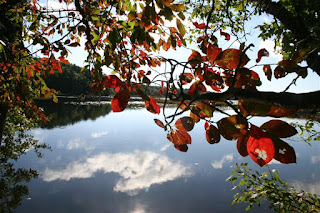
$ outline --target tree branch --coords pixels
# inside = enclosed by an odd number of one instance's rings
[[[195,97],[185,97],[185,100],[197,99],[198,100],[224,101],[229,100],[240,100],[238,99],[245,100],[254,101],[258,103],[270,104],[280,106],[291,108],[300,109],[308,109],[313,108],[320,109],[320,91],[305,93],[298,94],[292,93],[282,92],[284,93],[268,92],[258,91],[241,89],[239,88],[229,88],[226,92],[220,93],[213,93],[211,92],[202,94]]]

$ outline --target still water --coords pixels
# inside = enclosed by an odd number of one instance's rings
[[[121,113],[110,113],[110,105],[92,106],[77,106],[57,105],[46,110],[52,117],[52,122],[45,127],[33,130],[32,134],[43,143],[49,144],[53,150],[42,150],[43,158],[38,158],[32,150],[18,160],[16,167],[36,169],[40,174],[39,178],[32,180],[28,185],[30,194],[23,199],[22,205],[17,208],[14,212],[113,212],[167,212],[245,212],[246,205],[231,205],[235,191],[231,191],[232,183],[224,181],[232,170],[231,166],[236,163],[249,162],[249,166],[260,171],[267,171],[267,168],[261,168],[252,161],[249,156],[245,158],[241,157],[236,148],[236,141],[227,141],[222,139],[220,143],[212,145],[208,144],[205,138],[203,123],[197,124],[191,132],[192,142],[187,153],[178,152],[166,138],[166,133],[154,123],[153,118],[162,119],[162,115],[154,115],[139,107],[127,109]],[[295,149],[297,157],[297,164],[284,165],[272,160],[270,165],[271,169],[278,169],[282,179],[287,181],[296,188],[319,194],[320,190],[320,146],[318,142],[310,146],[297,138],[291,138],[288,142]],[[260,208],[254,208],[252,212],[268,212],[267,204]],[[251,121],[258,125],[263,123],[263,119]],[[224,115],[214,114],[216,121]]]

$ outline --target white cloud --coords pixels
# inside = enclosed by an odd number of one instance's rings
[[[47,182],[58,180],[63,180],[68,181],[74,178],[88,178],[93,177],[95,172],[102,171],[106,174],[111,172],[118,173],[120,176],[113,189],[114,191],[126,193],[130,195],[136,195],[139,191],[151,186],[153,184],[159,184],[182,177],[190,176],[191,172],[190,168],[183,165],[179,162],[173,162],[166,156],[148,151],[137,151],[133,153],[102,153],[85,159],[81,161],[76,161],[68,164],[65,169],[59,170],[54,170],[46,168],[42,176],[43,180]]]
[[[269,165],[274,164],[280,164],[282,163],[274,159],[273,159],[268,163]]]
[[[296,190],[300,191],[302,190],[309,193],[316,194],[320,194],[320,182],[308,183],[307,183],[300,181],[294,181],[289,184],[294,187]]]
[[[320,156],[311,156],[311,162],[312,164],[316,164],[316,163],[320,162]]]
[[[172,145],[168,143],[167,144],[163,146],[160,150],[161,151],[165,151]]]
[[[98,138],[104,135],[107,135],[108,133],[108,131],[104,131],[100,132],[95,132],[91,134],[91,137],[96,138]]]
[[[212,163],[212,167],[215,169],[221,169],[223,168],[223,164],[227,163],[228,162],[232,162],[233,160],[233,154],[229,154],[224,156],[223,157],[220,161],[215,161]]]

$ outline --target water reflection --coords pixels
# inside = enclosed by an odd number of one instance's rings
[[[229,154],[224,156],[222,156],[224,157],[220,160],[213,161],[212,164],[211,164],[214,169],[222,169],[224,164],[230,162],[234,161],[233,160],[233,154]]]
[[[69,125],[74,124],[78,122],[88,120],[88,119],[93,120],[97,119],[99,117],[109,114],[111,111],[111,104],[101,104],[97,103],[85,104],[77,103],[73,104],[57,103],[57,104],[47,101],[38,101],[37,105],[43,108],[46,115],[49,117],[50,121],[46,124],[41,123],[41,127],[51,129],[56,127],[60,127]]]
[[[42,176],[42,179],[47,182],[58,180],[63,180],[68,181],[75,178],[88,178],[93,177],[96,172],[101,171],[105,173],[117,173],[120,177],[113,188],[114,191],[126,193],[130,195],[136,195],[141,190],[147,190],[154,184],[159,184],[174,180],[178,178],[190,176],[192,173],[190,167],[182,165],[182,162],[174,162],[166,156],[154,152],[146,151],[136,151],[132,153],[101,153],[83,160],[74,162],[68,164],[65,169],[57,170],[46,168]]]

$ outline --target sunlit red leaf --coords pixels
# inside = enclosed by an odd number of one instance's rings
[[[229,140],[233,140],[237,138],[241,135],[245,134],[247,131],[248,125],[247,121],[243,116],[239,115],[232,115],[232,116],[224,118],[218,121],[217,123],[220,133],[225,139]]]
[[[176,34],[175,37],[176,38],[178,47],[181,47],[182,45],[182,43],[180,39]]]
[[[145,101],[145,106],[148,111],[153,113],[156,114],[160,114],[160,107],[153,98],[149,96],[150,101]]]
[[[166,128],[162,121],[161,121],[158,119],[154,119],[155,123],[160,127],[166,130]]]
[[[230,38],[230,35],[228,33],[224,32],[220,29],[220,35],[224,36],[226,41],[227,39],[229,42]]]
[[[207,128],[206,129],[206,139],[210,144],[219,143],[220,141],[220,133],[219,131],[215,126],[211,125]]]
[[[191,86],[188,91],[188,95],[191,96],[192,96],[196,95],[198,90],[197,89],[197,82],[194,82]]]
[[[188,61],[192,67],[196,67],[197,65],[201,63],[202,59],[200,53],[196,51],[193,51],[191,55],[189,56]]]
[[[125,88],[114,96],[111,101],[111,107],[113,112],[119,112],[123,111],[126,107],[128,103],[130,97],[130,93],[128,89]]]
[[[275,148],[275,153],[274,158],[282,163],[287,164],[292,163],[296,163],[296,155],[294,149],[287,143],[278,138],[272,138]]]
[[[178,130],[172,130],[171,132],[167,134],[167,139],[171,142],[176,145],[189,144],[191,144],[191,137],[186,131]]]
[[[295,109],[290,109],[282,107],[275,106],[271,106],[269,112],[267,114],[268,116],[277,117],[283,117],[288,116],[293,114],[298,111]]]
[[[260,128],[273,135],[277,137],[283,138],[290,137],[296,134],[297,134],[297,130],[292,126],[285,122],[281,120],[270,120],[262,125]]]
[[[238,137],[237,144],[237,149],[238,151],[241,156],[245,157],[249,155],[247,149],[247,143],[249,138],[249,134],[244,134],[246,135],[241,135]]]
[[[268,57],[269,56],[269,52],[264,48],[260,49],[258,52],[258,56],[256,60],[257,63],[260,62],[260,61],[263,56],[267,56]]]
[[[242,67],[247,64],[249,60],[250,60],[246,54],[242,53],[242,51],[237,49],[227,49],[223,51],[219,54],[219,55],[215,62],[218,66],[219,66],[226,69],[236,69],[238,66],[239,65],[239,67]],[[241,61],[241,63],[239,62]],[[240,63],[240,65],[238,64]],[[241,60],[240,59],[241,57]]]
[[[209,61],[210,62],[212,63],[222,51],[222,49],[218,47],[211,44],[210,43],[207,49],[207,57]]]
[[[209,127],[210,126],[208,122],[206,120],[204,127],[206,131]]]
[[[272,72],[271,67],[270,65],[264,65],[263,68],[263,70],[265,74],[266,75],[268,80],[271,81],[272,76]]]
[[[266,116],[270,110],[271,109],[271,105],[267,104],[257,103],[252,101],[240,100],[239,99],[238,104],[240,108],[241,113],[245,116],[252,115],[262,116]]]
[[[206,28],[206,24],[204,23],[198,24],[197,22],[193,22],[193,25],[198,29],[205,29]],[[208,28],[209,28],[209,27],[208,26]]]
[[[194,78],[193,74],[191,73],[184,73],[180,75],[180,79],[182,84],[184,85],[190,83]]]
[[[194,126],[194,122],[192,118],[187,116],[186,116],[184,117],[183,117],[179,119],[175,122],[175,127],[179,130],[186,131],[190,131],[192,130]]]
[[[104,83],[105,87],[112,88],[120,87],[124,84],[123,83],[116,75],[108,75],[106,76],[105,76],[103,80],[103,85]]]
[[[70,62],[66,59],[64,58],[66,57],[61,56],[57,59],[61,60],[59,61],[65,64],[70,64]]]
[[[198,110],[198,114],[201,118],[212,117],[213,115],[214,109],[214,105],[206,102],[198,102],[200,103],[196,103],[196,106]]]
[[[251,125],[250,134],[249,138],[247,142],[247,150],[250,156],[258,165],[263,166],[268,163],[272,160],[275,154],[275,148],[273,143],[270,137],[258,127]]]
[[[198,123],[200,121],[200,117],[196,114],[192,112],[190,112],[190,116],[194,121],[194,123]]]

